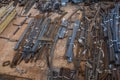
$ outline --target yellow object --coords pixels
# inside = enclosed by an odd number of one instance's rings
[[[11,2],[10,4],[1,8],[0,9],[0,33],[2,33],[4,29],[5,29],[15,16],[16,15],[16,11],[14,7],[13,8],[13,3],[15,2]],[[11,11],[10,12],[10,10],[11,10]],[[2,19],[3,19],[3,20],[2,21]]]
[[[13,3],[15,2],[11,2],[10,4],[4,7],[0,8],[0,17],[1,19],[3,15],[4,16],[7,12],[12,5],[13,7]]]
[[[16,10],[14,9],[6,18],[0,25],[0,33],[4,32],[3,31],[8,25],[15,16],[16,14]]]

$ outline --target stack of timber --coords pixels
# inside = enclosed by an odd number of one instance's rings
[[[10,4],[4,7],[0,8],[0,32],[1,34],[4,30],[13,19],[16,15],[17,14],[14,6],[13,5],[14,2],[11,2]]]

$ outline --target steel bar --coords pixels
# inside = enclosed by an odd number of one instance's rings
[[[35,2],[35,0],[31,0],[30,2],[29,0],[24,10],[24,13],[22,14],[27,14],[29,11],[33,6]]]
[[[109,54],[110,52],[109,59],[110,63],[114,63],[115,61],[115,57],[113,45],[112,40],[112,33],[110,28],[110,24],[109,23],[107,29],[108,27],[108,35],[109,39],[108,44]]]
[[[5,15],[11,6],[13,6],[13,2],[11,2],[8,6],[2,7],[0,10],[0,19]]]
[[[34,45],[35,41],[37,40],[37,36],[38,36],[41,29],[39,25],[42,24],[43,20],[41,17],[40,19],[36,19],[34,22],[34,25],[33,25],[31,30],[29,34],[26,38],[26,41],[24,42],[24,46],[22,50],[22,55],[20,59],[21,62],[23,59],[24,59],[26,63],[29,61],[32,55],[32,54],[31,50]],[[37,21],[37,22],[36,23],[36,21]]]
[[[65,35],[67,29],[65,27],[61,27],[60,30],[59,35],[59,39],[63,39]]]
[[[14,57],[12,62],[11,67],[13,67],[19,64],[21,64],[19,63],[23,60],[27,63],[29,60],[30,62],[30,59],[32,55],[32,54],[31,50],[38,37],[39,33],[41,30],[41,26],[40,26],[42,23],[44,19],[44,17],[39,18],[39,17],[32,19],[28,24],[27,28],[25,30],[21,36],[18,42],[15,47],[16,52],[17,51],[15,56]]]
[[[23,53],[22,57],[25,58],[26,62],[27,61],[29,60],[31,56],[35,56],[33,55],[32,54],[32,50],[31,52],[33,46],[34,46],[35,41],[37,41],[37,37],[39,36],[39,33],[41,29],[40,27],[42,26],[38,26],[42,24],[43,20],[43,18],[39,18],[41,19],[38,19],[38,21],[33,27],[30,33],[29,34],[29,35],[23,49]]]
[[[14,49],[14,50],[18,50],[23,39],[30,28],[33,22],[33,18],[28,24],[27,28],[25,30],[21,36]]]
[[[0,24],[4,21],[5,21],[5,20],[15,8],[16,7],[11,6],[7,11],[4,16],[1,17]]]
[[[14,18],[16,16],[16,12],[15,9],[14,9],[5,20],[5,21],[2,22],[0,26],[0,33],[4,32],[3,31],[7,26]]]
[[[73,31],[71,38],[71,41],[70,41],[68,49],[66,53],[66,57],[68,58],[68,62],[72,62],[74,53],[73,52],[73,47],[75,38],[78,30],[80,26],[80,22],[81,21],[77,20],[76,19]]]
[[[29,15],[25,17],[25,18],[18,26],[18,27],[13,34],[14,36],[16,34],[23,25],[31,15],[31,12]]]
[[[118,26],[119,22],[119,19],[118,21],[119,17],[119,12],[120,6],[119,8],[119,4],[120,3],[116,4],[114,9],[111,10],[108,14],[106,19],[103,24],[106,26],[106,29],[108,33],[107,32],[108,36],[108,47],[109,57],[110,63],[114,64],[119,65],[120,60],[119,57],[119,53],[118,55],[119,51],[119,48],[117,43],[119,42],[119,35],[118,37],[119,29],[119,24]]]
[[[48,27],[48,24],[49,24],[51,20],[49,18],[47,21],[47,24],[46,24],[42,26],[42,30],[40,31],[42,31],[39,35],[37,40],[33,48],[32,47],[32,52],[36,52],[37,49],[40,43],[41,38],[42,38],[46,31]]]

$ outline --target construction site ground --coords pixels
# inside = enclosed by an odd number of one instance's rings
[[[0,38],[0,74],[6,74],[16,76],[30,78],[33,80],[46,80],[47,78],[47,70],[48,72],[46,64],[45,59],[41,59],[36,62],[28,63],[27,64],[23,61],[24,62],[20,63],[21,64],[15,67],[17,68],[10,68],[10,66],[7,66],[3,67],[3,62],[8,61],[12,61],[13,58],[16,52],[15,53],[14,48],[17,42],[12,42],[11,40],[19,40],[20,37],[22,33],[25,29],[27,27],[27,23],[28,23],[30,19],[29,18],[26,22],[17,33],[18,34],[13,35],[14,31],[16,30],[18,26],[14,25],[15,24],[19,24],[24,18],[25,17],[16,16],[16,17],[7,27],[3,32],[4,33],[0,34],[0,37],[5,37],[10,39],[10,40],[6,39],[4,39]],[[55,50],[53,62],[53,66],[56,68],[67,67],[71,68],[73,67],[72,63],[68,63],[67,60],[64,59],[65,49],[67,38],[65,38],[61,40],[58,40]],[[64,11],[69,12],[63,17],[66,19],[70,16],[73,11],[76,10],[77,6],[76,5],[72,5],[70,4],[65,7],[62,7],[62,10],[66,10]],[[34,7],[29,11],[29,13],[27,14],[32,13],[32,16],[34,16],[40,13],[39,12],[39,11],[34,8],[36,6],[32,6]],[[21,10],[23,9],[19,7],[16,7],[16,10],[19,16]],[[58,16],[58,14],[56,13],[52,13],[52,15],[50,17],[54,19],[54,18]]]

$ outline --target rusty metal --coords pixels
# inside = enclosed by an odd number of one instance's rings
[[[27,16],[26,16],[24,20],[18,25],[17,24],[18,27],[13,34],[14,36],[24,24],[31,15],[31,13]]]

